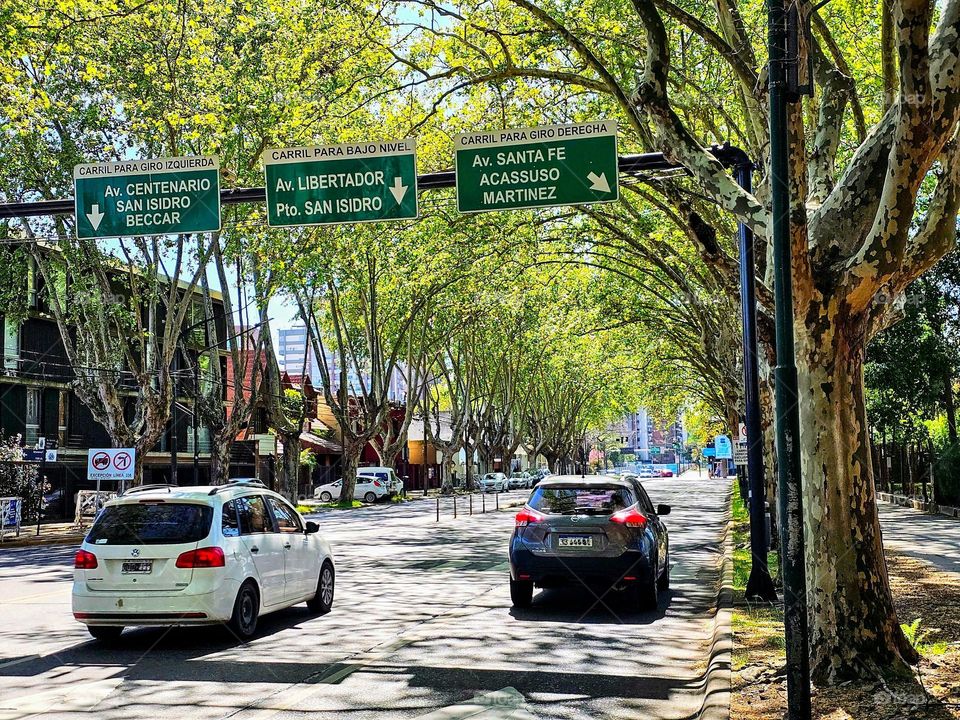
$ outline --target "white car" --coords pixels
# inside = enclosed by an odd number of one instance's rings
[[[404,495],[404,488],[403,481],[396,474],[392,468],[384,467],[362,467],[357,469],[358,479],[362,476],[371,476],[383,482],[387,488],[389,494],[400,496]]]
[[[508,486],[508,480],[505,474],[500,472],[494,473],[486,473],[481,479],[478,484],[480,492],[504,492]]]
[[[525,472],[512,474],[508,481],[508,486],[509,490],[518,489],[532,488],[532,479],[529,473]]]
[[[255,635],[259,616],[303,602],[314,612],[325,613],[331,609],[334,595],[335,566],[329,543],[321,536],[316,522],[305,522],[292,505],[260,483],[246,481],[211,487],[139,486],[106,503],[75,556],[72,601],[73,614],[97,640],[116,640],[125,626],[165,626],[226,623],[243,641]]]
[[[650,466],[645,465],[641,465],[636,473],[637,477],[642,478],[655,478],[660,477],[658,472]]]
[[[354,499],[361,500],[368,503],[373,503],[390,494],[390,490],[385,482],[373,476],[357,475],[354,493]],[[342,478],[330,483],[315,487],[314,492],[314,498],[324,502],[330,502],[340,498],[342,483]]]

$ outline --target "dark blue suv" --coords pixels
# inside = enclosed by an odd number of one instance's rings
[[[531,605],[534,587],[601,585],[626,590],[638,611],[657,608],[659,591],[669,588],[669,533],[659,517],[670,513],[670,506],[661,504],[655,509],[638,480],[606,477],[555,476],[542,480],[517,516],[509,548],[511,600],[516,608]]]

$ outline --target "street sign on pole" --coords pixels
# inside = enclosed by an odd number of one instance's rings
[[[717,435],[714,439],[714,443],[716,450],[716,455],[717,459],[733,459],[733,451],[731,441],[729,437],[724,435]]]
[[[88,450],[87,480],[130,481],[134,480],[135,458],[136,453],[135,448],[92,448]]]
[[[264,155],[266,197],[268,225],[272,227],[302,226],[414,219],[418,217],[418,204],[415,139],[408,138],[402,141],[351,143],[334,145],[267,150]]]
[[[216,156],[165,158],[76,165],[74,169],[76,226],[77,237],[85,239],[143,235],[157,235],[217,231],[221,228],[220,205],[219,162]]]
[[[618,166],[616,121],[606,120],[585,123],[457,134],[454,139],[458,212],[464,213],[494,210],[547,207],[616,201],[618,197]]]

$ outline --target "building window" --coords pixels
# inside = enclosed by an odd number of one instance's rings
[[[28,447],[32,447],[36,445],[39,436],[40,416],[40,390],[37,388],[28,388],[26,395],[26,405],[25,442]]]

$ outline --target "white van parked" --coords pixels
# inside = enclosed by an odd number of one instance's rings
[[[239,638],[246,640],[255,633],[259,616],[305,601],[313,612],[326,613],[331,609],[334,595],[334,563],[329,543],[320,535],[318,523],[305,521],[286,499],[257,482],[246,481],[211,487],[140,486],[106,503],[75,556],[72,608],[75,619],[86,625],[93,638],[115,641],[126,626],[162,626],[227,623]]]
[[[403,481],[398,477],[393,469],[388,467],[361,467],[357,469],[358,479],[361,475],[366,476],[372,476],[385,483],[391,495],[403,495],[404,489]]]

